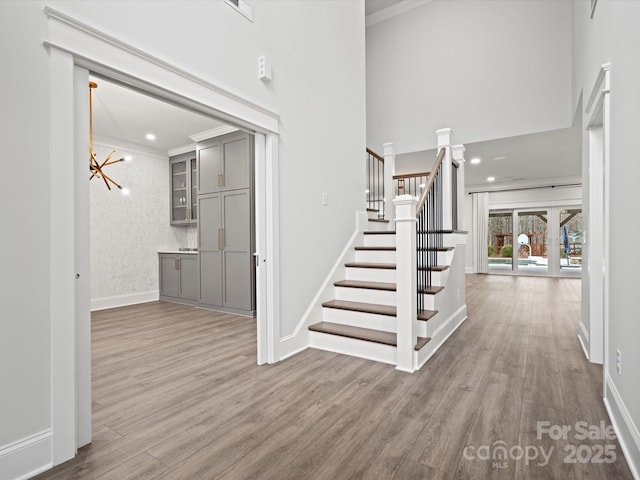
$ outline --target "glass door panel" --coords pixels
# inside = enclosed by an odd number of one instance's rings
[[[548,244],[548,222],[549,216],[547,210],[538,210],[540,211],[521,212],[517,212],[517,226],[518,230],[514,258],[517,258],[517,270],[522,273],[532,273],[545,274],[549,272]]]
[[[194,158],[190,160],[190,165],[191,173],[190,177],[191,197],[191,207],[190,211],[191,215],[191,220],[197,220],[197,166],[196,159]]]
[[[187,179],[186,162],[178,162],[172,164],[172,216],[172,221],[187,221]]]
[[[560,222],[560,271],[561,275],[581,276],[582,270],[582,233],[583,229],[582,222],[582,212],[581,208],[570,208],[561,210],[559,218]]]
[[[488,240],[488,267],[490,272],[513,271],[513,257],[512,253],[513,245],[513,212],[489,211]]]

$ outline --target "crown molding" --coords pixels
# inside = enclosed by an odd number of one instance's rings
[[[196,150],[196,146],[195,142],[190,144],[184,145],[172,148],[167,151],[168,156],[171,157],[188,153],[195,152]]]
[[[222,135],[234,132],[239,130],[239,129],[228,125],[224,125],[219,127],[190,135],[189,138],[195,142],[199,142]]]
[[[430,3],[433,0],[402,0],[396,4],[392,5],[373,13],[365,17],[365,26],[369,27],[394,17]]]

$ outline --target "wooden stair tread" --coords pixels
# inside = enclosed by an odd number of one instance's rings
[[[396,233],[396,231],[386,231],[382,230],[378,231],[373,230],[375,231],[363,231],[364,235],[395,235]]]
[[[396,251],[396,247],[386,246],[356,246],[354,249],[357,251]]]
[[[424,269],[426,268],[419,268],[417,269],[421,271],[424,270],[428,270],[436,272],[441,272],[446,270],[450,268],[449,266],[445,265],[435,265]]]
[[[372,208],[367,208],[366,211],[369,212],[377,212],[380,210]]]
[[[417,320],[422,321],[427,321],[435,316],[438,312],[437,310],[423,310],[419,312],[417,316]]]
[[[356,262],[350,262],[345,264],[346,267],[355,268],[360,268],[383,269],[391,269],[396,270],[396,264],[380,263]]]
[[[389,223],[389,220],[385,219],[379,219],[377,218],[373,219],[369,218],[368,221],[371,222],[388,223]]]
[[[455,247],[430,247],[426,248],[419,248],[416,250],[421,251],[443,251],[441,252],[447,251],[451,251],[455,249]]]
[[[322,304],[323,307],[367,313],[391,316],[396,316],[397,310],[395,306],[350,301],[342,300],[332,300]]]
[[[308,327],[310,331],[312,331],[340,336],[392,346],[397,346],[397,338],[395,333],[382,331],[327,322],[319,322]]]
[[[426,287],[422,289],[420,293],[431,295],[437,294],[443,290],[444,290],[444,287],[438,286],[433,286],[429,287]]]
[[[334,282],[334,286],[343,287],[356,288],[377,290],[392,291],[396,291],[396,283],[380,282],[363,281],[349,280],[343,280],[341,281]]]
[[[439,234],[466,234],[470,233],[468,231],[460,230],[453,230],[449,229],[447,230],[440,230],[422,231],[418,231],[418,233]]]
[[[414,346],[414,350],[417,351],[418,351],[424,347],[431,339],[430,337],[425,337],[427,338],[421,337],[419,337],[418,336],[416,345]]]

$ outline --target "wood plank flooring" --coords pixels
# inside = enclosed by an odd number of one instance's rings
[[[76,458],[36,478],[40,480],[313,479],[601,479],[632,480],[631,474],[616,441],[576,439],[574,431],[557,440],[537,433],[537,422],[573,426],[580,420],[592,426],[608,420],[601,398],[603,369],[586,361],[575,334],[580,311],[580,280],[475,275],[467,276],[468,319],[421,371],[411,374],[399,373],[392,366],[311,349],[275,365],[256,366],[256,320],[169,303],[157,302],[97,312],[92,317],[94,439],[92,445],[82,448]],[[565,457],[576,447],[590,455],[606,444],[615,446],[615,463],[565,463]],[[501,462],[487,459],[501,444],[510,452]],[[519,452],[537,453],[538,458],[526,459]],[[540,449],[552,453],[544,464]]]

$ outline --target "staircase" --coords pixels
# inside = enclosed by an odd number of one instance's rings
[[[451,229],[447,230],[416,213],[416,207],[442,211],[442,195],[453,195],[442,188],[442,177],[447,178],[447,173],[443,174],[441,166],[446,161],[454,164],[443,148],[433,170],[439,179],[436,186],[433,179],[429,181],[427,189],[436,191],[419,203],[415,192],[396,199],[413,206],[403,224],[399,209],[395,214],[395,224],[384,218],[384,194],[368,204],[366,224],[353,243],[334,281],[332,299],[322,301],[321,321],[308,325],[309,343],[311,347],[396,365],[398,369],[411,372],[419,369],[466,318],[466,306],[464,300],[464,246],[466,239],[465,233]],[[381,157],[368,150],[367,154],[382,162]],[[397,245],[398,229],[402,231],[402,242]],[[383,183],[379,178],[372,182],[378,185]],[[402,176],[393,176],[399,183]],[[404,258],[404,263],[399,263],[398,258]],[[457,218],[457,213],[448,218]],[[439,219],[442,215],[431,215]],[[461,180],[456,178],[447,182]]]
[[[369,230],[363,232],[364,243],[355,247],[355,261],[345,263],[345,279],[334,282],[334,299],[323,303],[323,321],[309,326],[311,347],[347,354],[395,365],[397,356],[396,319],[397,306],[396,291],[396,231],[382,229],[378,226],[382,223],[377,217],[377,211],[369,212]],[[438,250],[438,265],[431,267],[433,286],[423,290],[425,309],[417,312],[418,336],[414,348],[417,353],[430,342],[428,323],[438,315],[438,297],[445,287],[447,274],[453,254],[454,247],[443,247]]]

